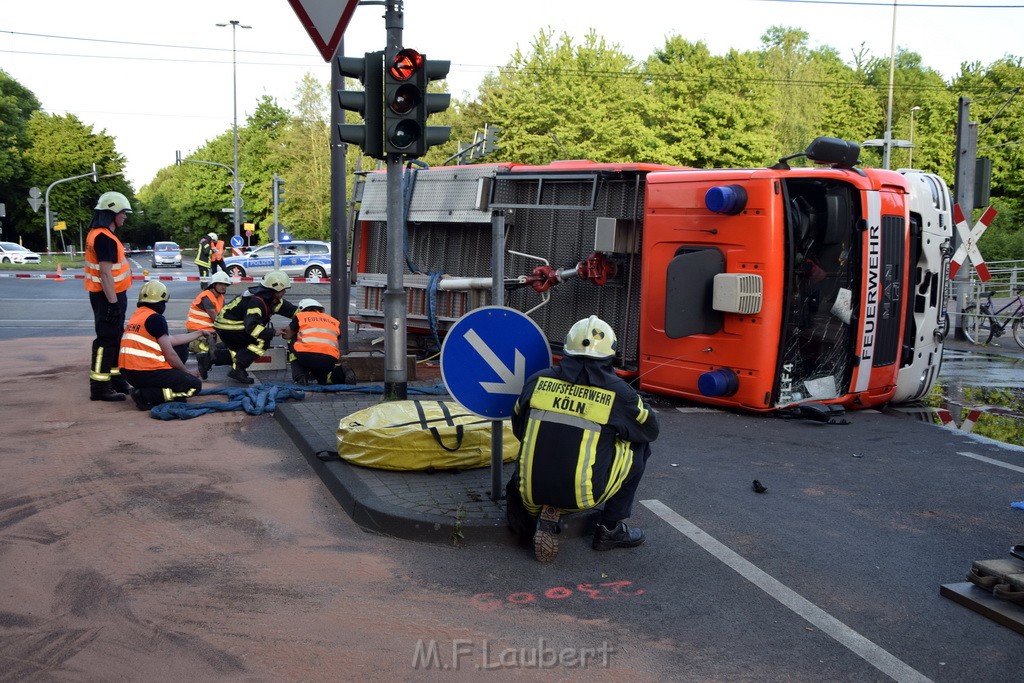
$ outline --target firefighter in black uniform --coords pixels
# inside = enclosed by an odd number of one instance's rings
[[[246,385],[255,382],[246,369],[258,358],[263,355],[274,336],[281,335],[284,330],[275,331],[270,319],[275,314],[288,318],[293,318],[298,308],[283,298],[292,281],[281,271],[273,271],[266,274],[257,286],[252,287],[225,306],[218,315],[213,327],[231,354],[232,368],[228,373],[229,377]]]
[[[566,337],[560,365],[539,372],[529,378],[514,407],[511,420],[514,433],[521,442],[516,467],[506,489],[509,526],[526,542],[532,535],[535,557],[542,562],[551,562],[558,552],[559,515],[604,506],[591,546],[596,550],[639,546],[646,539],[643,531],[625,525],[650,449],[660,430],[656,415],[624,380],[615,374],[613,366],[617,339],[609,324],[593,315],[574,324]]]

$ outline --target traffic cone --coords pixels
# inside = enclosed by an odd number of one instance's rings
[[[55,280],[58,281],[64,281],[61,264],[58,261],[57,266],[57,271]]]

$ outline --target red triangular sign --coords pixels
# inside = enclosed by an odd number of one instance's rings
[[[288,0],[325,61],[329,63],[335,54],[351,18],[358,4],[358,0]]]

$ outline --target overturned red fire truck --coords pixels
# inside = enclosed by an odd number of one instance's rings
[[[917,400],[930,391],[939,370],[948,323],[945,316],[952,205],[946,184],[936,175],[911,170],[891,171],[858,167],[859,145],[833,138],[818,138],[803,152],[765,169],[700,169],[644,164],[605,164],[563,160],[542,166],[501,164],[406,170],[404,179],[406,287],[409,332],[437,340],[463,314],[481,305],[502,304],[529,314],[544,331],[556,355],[572,322],[594,313],[611,324],[619,337],[616,365],[639,389],[758,413],[813,403],[857,408]],[[353,238],[354,321],[382,326],[386,271],[386,202],[384,173],[369,173],[356,196],[361,205]],[[505,302],[490,302],[492,225],[498,215],[503,224]],[[796,157],[807,157],[814,166],[790,166]]]

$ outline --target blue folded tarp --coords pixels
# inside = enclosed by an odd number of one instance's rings
[[[277,402],[291,399],[303,400],[306,392],[345,392],[371,394],[383,394],[385,388],[380,385],[304,385],[268,383],[247,387],[211,389],[205,389],[199,392],[198,396],[227,395],[227,401],[210,401],[199,403],[168,402],[153,407],[150,412],[151,417],[164,420],[188,419],[215,412],[243,410],[252,416],[273,412],[276,408]],[[446,395],[447,391],[441,384],[433,387],[408,387],[407,394]]]

